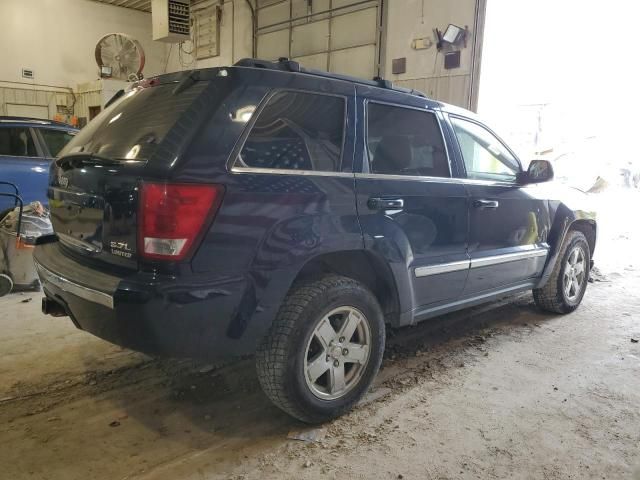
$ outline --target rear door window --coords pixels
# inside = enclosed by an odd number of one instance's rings
[[[41,128],[39,130],[48,149],[51,156],[55,158],[58,154],[75,135],[75,132],[71,132],[63,130],[55,129]]]
[[[25,127],[0,127],[0,155],[16,157],[36,157],[38,156],[30,129]]]
[[[435,114],[426,111],[374,103],[367,103],[367,142],[371,173],[381,174],[440,177],[450,177],[449,163],[441,130]]]
[[[340,170],[344,131],[345,101],[343,97],[289,91],[277,93],[270,98],[256,120],[233,167],[336,172]]]

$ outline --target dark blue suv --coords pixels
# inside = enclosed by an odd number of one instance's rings
[[[303,69],[296,62],[244,60],[232,67],[190,71],[153,78],[120,95],[64,149],[51,171],[49,193],[55,237],[46,238],[33,255],[44,287],[43,312],[70,317],[76,326],[114,343],[149,353],[207,358],[255,353],[259,379],[267,395],[282,409],[305,422],[319,422],[344,413],[361,398],[378,370],[384,349],[386,325],[400,327],[519,291],[532,290],[539,307],[565,314],[577,308],[585,291],[596,239],[596,219],[579,192],[544,182],[554,175],[548,162],[533,161],[526,172],[512,151],[472,113],[425,98],[421,93],[397,88],[383,80],[366,81]]]
[[[78,130],[66,124],[49,120],[30,118],[0,116],[0,181],[11,182],[17,186],[25,204],[37,200],[47,204],[46,195],[50,162],[73,137]],[[14,205],[13,199],[6,197],[0,197],[0,212]]]

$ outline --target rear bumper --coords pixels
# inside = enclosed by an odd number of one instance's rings
[[[135,272],[126,276],[116,276],[82,264],[73,258],[65,255],[59,242],[37,246],[34,258],[47,300],[61,304],[76,326],[112,343],[154,355],[203,358],[208,359],[249,354],[254,352],[258,341],[266,331],[266,327],[251,321],[256,303],[246,278],[222,276],[214,278],[190,277],[184,279]]]
[[[112,294],[107,293],[88,287],[82,285],[61,276],[50,270],[34,259],[35,267],[43,285],[54,286],[62,292],[66,292],[86,301],[104,306],[113,309],[114,307],[114,298]]]

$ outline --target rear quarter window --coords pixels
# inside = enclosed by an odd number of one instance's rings
[[[286,91],[277,93],[271,96],[257,118],[234,165],[237,168],[254,168],[335,172],[340,170],[344,132],[345,98],[328,95]]]

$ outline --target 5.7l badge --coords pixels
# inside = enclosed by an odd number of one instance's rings
[[[122,257],[127,258],[131,258],[132,254],[127,242],[110,241],[110,246],[111,254]]]
[[[58,176],[57,177],[59,186],[63,187],[64,188],[68,187],[69,181],[68,177],[66,177],[60,172],[58,172]]]

